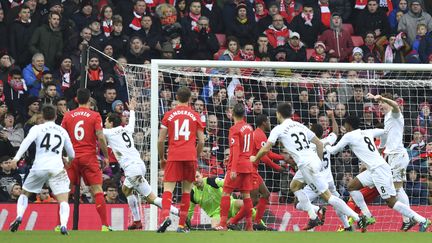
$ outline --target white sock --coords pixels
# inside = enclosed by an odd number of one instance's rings
[[[303,208],[303,204],[297,203],[296,208],[298,210],[303,211],[307,211]],[[317,213],[319,209],[319,206],[317,206],[313,204],[311,204],[311,206],[315,213]]]
[[[133,220],[136,221],[140,221],[141,218],[140,217],[138,201],[135,195],[131,195],[127,197],[128,204],[133,216]]]
[[[360,218],[359,218],[358,214],[354,212],[351,208],[349,208],[345,202],[341,199],[332,195],[329,199],[328,202],[328,203],[332,205],[336,211],[339,211],[347,216],[352,216],[355,221],[359,221]]]
[[[162,198],[158,197],[157,196],[153,203],[155,205],[160,208],[162,208]],[[171,205],[171,206],[170,210],[171,214],[178,216],[179,216],[179,212],[178,208],[175,207]]]
[[[414,211],[408,206],[398,201],[397,201],[393,207],[393,209],[400,213],[404,216],[409,218],[410,220],[411,218],[413,219],[417,222],[419,223],[423,223],[427,220],[425,218],[418,214]]]
[[[372,216],[370,211],[369,210],[362,194],[360,191],[351,191],[350,194],[353,200],[356,204],[361,210],[363,214],[367,217],[371,217]]]
[[[294,194],[297,198],[299,202],[298,201],[298,206],[304,211],[308,212],[309,218],[312,219],[316,219],[317,217],[317,215],[312,206],[307,196],[303,191],[304,190],[299,190],[295,192],[294,193]]]
[[[17,218],[20,217],[22,218],[25,212],[28,205],[28,197],[26,195],[22,194],[21,194],[18,199],[17,204]]]
[[[335,211],[337,215],[341,221],[344,227],[345,228],[351,227],[350,226],[350,224],[349,224],[347,216],[340,211],[339,210],[335,210]]]
[[[397,194],[396,193],[397,200],[409,207],[410,205],[409,199],[408,196],[404,190],[404,188],[402,187],[396,190]],[[403,216],[403,222],[407,223],[408,222],[411,220],[407,217]]]
[[[70,208],[68,203],[66,202],[61,202],[60,205],[59,213],[60,217],[60,225],[63,226],[67,227],[68,220],[70,212]]]

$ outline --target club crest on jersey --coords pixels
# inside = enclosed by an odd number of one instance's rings
[[[264,147],[266,142],[264,141],[261,142],[261,147]]]
[[[231,144],[234,144],[235,142],[235,141],[232,137],[231,139]]]

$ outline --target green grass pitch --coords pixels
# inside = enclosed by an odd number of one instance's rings
[[[230,242],[241,243],[245,242],[250,243],[274,243],[278,242],[289,243],[340,243],[354,243],[358,242],[365,243],[415,243],[432,242],[432,233],[367,233],[363,233],[312,232],[217,232],[211,231],[207,232],[199,231],[191,232],[187,234],[180,234],[173,232],[168,232],[164,234],[158,234],[154,232],[108,232],[86,231],[71,231],[69,236],[64,236],[57,232],[45,231],[21,231],[14,233],[3,231],[0,234],[0,242],[9,243],[27,243],[31,242],[56,243],[130,243],[140,242],[157,243],[199,243],[197,242],[206,243],[221,243]]]

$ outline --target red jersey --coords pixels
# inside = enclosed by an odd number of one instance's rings
[[[252,164],[257,171],[258,169],[259,164],[261,161],[263,162],[268,166],[276,170],[281,170],[281,166],[273,162],[273,160],[283,160],[284,158],[283,156],[278,154],[271,151],[261,158],[261,159],[262,160]],[[261,148],[265,145],[267,141],[267,137],[263,130],[259,128],[257,128],[254,132],[254,150],[253,154],[256,155]]]
[[[77,158],[86,155],[96,155],[97,147],[96,143],[97,141],[96,131],[102,130],[102,120],[100,114],[87,108],[80,107],[76,109],[65,113],[62,123],[62,127],[66,129],[71,139]]]
[[[230,155],[227,167],[230,171],[242,173],[252,173],[254,170],[250,157],[252,156],[254,151],[253,144],[254,139],[253,128],[243,120],[238,122],[231,127],[229,131],[230,151]]]
[[[201,118],[199,114],[187,106],[180,105],[173,109],[165,113],[164,117],[161,123],[161,127],[168,129],[168,154],[167,161],[197,161],[197,156],[196,146],[197,132],[199,130],[205,129],[201,122]]]

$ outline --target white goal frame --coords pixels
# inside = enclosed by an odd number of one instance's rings
[[[151,62],[151,99],[150,104],[151,114],[150,118],[151,122],[151,142],[150,149],[151,153],[150,174],[150,184],[154,192],[157,192],[158,186],[158,165],[159,161],[157,148],[159,127],[158,108],[159,91],[158,88],[158,72],[165,67],[188,67],[223,68],[263,68],[286,69],[323,70],[337,70],[341,71],[354,70],[396,71],[423,71],[432,72],[432,64],[396,64],[342,63],[328,63],[306,62],[264,62],[242,61],[221,61],[199,60],[171,60],[153,59]],[[156,206],[151,205],[150,212],[149,230],[157,230],[158,210]],[[138,65],[129,65],[133,67]],[[432,87],[432,80],[430,84]]]

